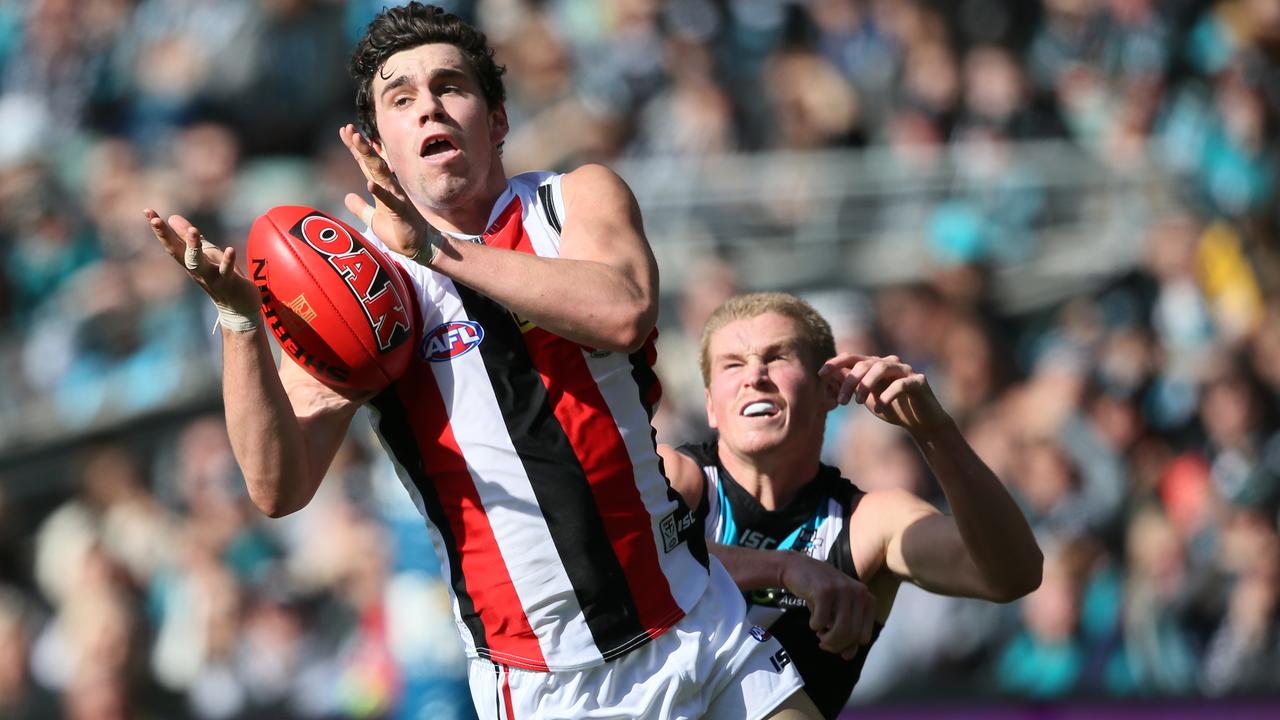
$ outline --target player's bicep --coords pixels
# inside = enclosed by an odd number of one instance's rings
[[[922,500],[912,497],[913,502],[905,503],[901,513],[900,529],[890,541],[886,557],[886,565],[894,574],[926,590],[945,595],[982,598],[988,595],[982,575],[969,553],[953,517],[940,513]]]
[[[599,165],[586,165],[564,176],[560,184],[566,215],[561,235],[560,254],[561,258],[599,262],[615,270],[647,298],[656,297],[657,275],[656,262],[644,234],[639,206],[634,196],[624,181],[609,169]]]

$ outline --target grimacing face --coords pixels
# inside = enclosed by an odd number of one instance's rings
[[[485,190],[496,147],[505,138],[508,128],[504,107],[489,108],[470,62],[455,45],[431,42],[389,56],[372,81],[372,93],[379,138],[372,145],[396,175],[402,187],[418,204],[435,210],[458,207]]]
[[[747,457],[790,447],[807,447],[820,442],[826,414],[834,404],[833,397],[815,371],[806,367],[795,322],[786,316],[770,312],[750,318],[732,321],[715,332],[709,342],[710,379],[705,398],[709,426],[719,431],[721,442],[737,454]]]

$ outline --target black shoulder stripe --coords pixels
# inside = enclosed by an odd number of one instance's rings
[[[851,542],[852,520],[854,511],[866,493],[855,491],[847,499],[842,501],[844,508],[844,523],[828,556],[828,562],[856,580],[860,580],[852,556]],[[850,483],[849,487],[853,487]]]
[[[556,213],[552,187],[550,184],[544,184],[538,187],[538,195],[541,202],[548,222],[556,232],[557,234],[561,234],[561,223],[557,213]]]
[[[716,442],[695,443],[690,443],[681,445],[676,448],[677,451],[691,458],[703,468],[710,467],[715,467],[719,465],[718,452],[718,446]]]

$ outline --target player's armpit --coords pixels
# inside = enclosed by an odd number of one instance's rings
[[[696,512],[701,508],[705,478],[698,465],[692,458],[665,444],[659,444],[656,449],[663,462],[663,470],[672,488],[681,495],[689,509]]]

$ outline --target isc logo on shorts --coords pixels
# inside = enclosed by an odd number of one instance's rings
[[[483,341],[484,331],[482,326],[472,321],[450,321],[437,326],[423,340],[420,351],[423,358],[432,362],[447,362],[472,350]]]
[[[751,627],[750,632],[753,638],[759,642],[764,642],[768,640],[772,637],[770,633],[761,626],[756,625]]]

